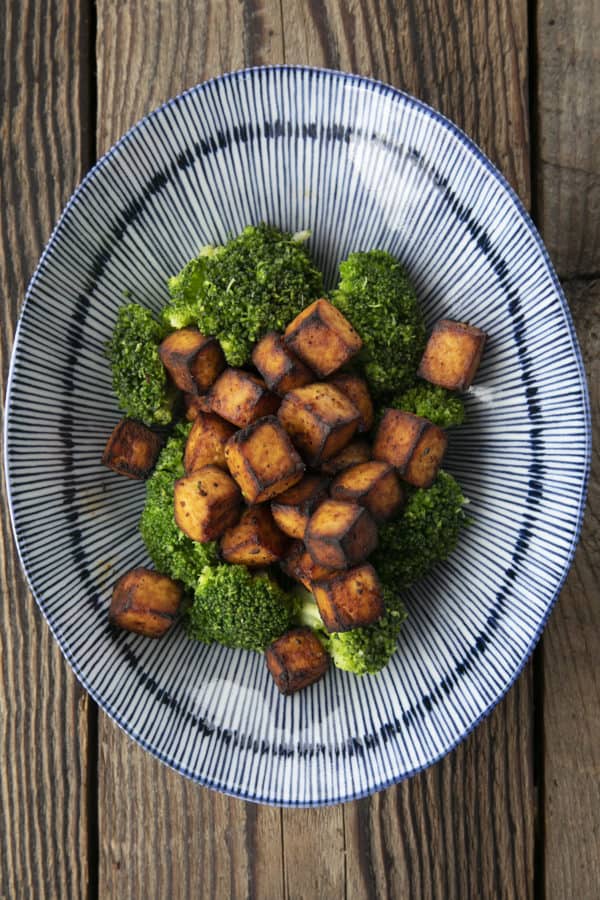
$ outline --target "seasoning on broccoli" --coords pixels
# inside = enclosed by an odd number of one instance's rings
[[[185,621],[187,632],[189,636],[205,643],[218,642],[229,647],[258,651],[262,651],[273,641],[289,629],[292,623],[293,598],[289,595],[267,574],[250,572],[245,566],[224,564],[204,569],[196,585],[194,600],[186,612]]]
[[[222,247],[204,249],[199,256],[188,263],[178,275],[169,280],[171,303],[163,312],[163,319],[170,328],[179,328],[192,324],[197,325],[202,333],[218,338],[229,364],[237,367],[249,361],[255,343],[270,330],[281,331],[308,304],[323,293],[322,275],[315,267],[303,242],[308,234],[293,236],[265,224],[246,227],[242,233]]]
[[[183,456],[186,442],[192,423],[184,423],[177,426],[161,452],[154,471],[146,485],[146,500],[140,523],[140,531],[148,552],[157,570],[161,573],[183,582],[192,591],[204,568],[208,565],[216,565],[218,561],[216,542],[198,543],[188,538],[176,525],[174,517],[174,481],[184,475]]]
[[[427,419],[442,428],[446,428],[463,424],[465,419],[465,410],[462,398],[442,387],[426,383],[421,381],[403,393],[395,396],[386,402],[386,406],[406,411]]]
[[[467,524],[468,519],[464,510],[466,500],[458,483],[448,472],[440,471],[431,488],[413,490],[409,496],[402,516],[396,521],[384,524],[379,529],[379,545],[370,560],[384,585],[396,590],[408,587],[429,572],[432,566],[448,557],[456,546],[461,528]]]
[[[106,344],[106,354],[112,368],[112,384],[120,409],[129,417],[139,420],[147,425],[166,425],[172,420],[173,393],[168,385],[166,373],[158,353],[158,346],[166,332],[149,310],[135,303],[120,307],[112,336]]]
[[[358,358],[363,365],[371,391],[375,394],[403,392],[414,383],[417,368],[425,346],[425,326],[414,289],[402,265],[385,250],[352,253],[340,266],[340,283],[330,299],[350,321],[362,338],[364,346]]]

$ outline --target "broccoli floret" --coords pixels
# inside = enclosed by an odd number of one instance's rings
[[[158,346],[165,335],[165,330],[155,319],[149,310],[135,303],[120,307],[112,336],[106,344],[106,354],[112,368],[112,385],[120,407],[127,416],[137,419],[148,425],[165,425],[171,421],[174,395],[168,384],[166,374],[158,353]]]
[[[377,395],[388,392],[401,393],[414,382],[416,370],[425,346],[425,325],[415,292],[402,265],[387,252],[379,250],[373,251],[352,253],[340,266],[340,283],[330,299],[350,321],[362,338],[364,344],[357,361],[362,364],[372,392]]]
[[[469,522],[463,507],[467,502],[457,481],[448,473],[441,470],[431,488],[413,490],[409,495],[403,514],[398,520],[381,525],[378,533],[379,543],[370,560],[377,571],[383,583],[393,589],[405,588],[420,579],[438,562],[447,558],[456,546],[461,528]]]
[[[402,394],[396,395],[386,402],[385,406],[406,411],[425,418],[442,428],[446,428],[463,424],[465,417],[465,410],[463,402],[459,396],[441,387],[424,382],[420,382]]]
[[[218,561],[216,542],[202,543],[194,542],[179,529],[174,518],[174,481],[184,475],[183,456],[186,441],[192,423],[178,425],[162,450],[153,473],[146,485],[146,500],[139,527],[148,552],[156,568],[160,572],[184,583],[188,588],[193,589],[204,568],[208,565],[216,565]]]
[[[229,364],[239,366],[249,361],[254,344],[270,329],[282,330],[308,304],[323,293],[322,275],[315,267],[302,241],[307,235],[293,236],[266,225],[246,227],[243,232],[223,247],[204,250],[199,257],[188,263],[180,273],[169,281],[172,303],[163,311],[163,319],[170,327],[177,328],[194,323],[206,334],[218,338]]]
[[[194,600],[186,612],[185,620],[187,633],[192,637],[206,643],[217,642],[229,647],[260,651],[290,628],[295,604],[293,598],[265,573],[252,573],[245,566],[221,564],[214,567],[205,567],[196,585]]]

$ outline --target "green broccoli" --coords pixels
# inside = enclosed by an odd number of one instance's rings
[[[186,442],[192,423],[178,424],[159,457],[155,469],[146,486],[146,500],[139,527],[148,552],[157,570],[162,573],[182,582],[192,591],[205,566],[218,564],[216,543],[198,543],[191,540],[176,525],[174,517],[174,481],[184,475],[183,456]]]
[[[169,280],[171,303],[163,312],[163,321],[173,329],[194,323],[206,334],[218,338],[229,364],[239,366],[249,362],[254,344],[269,330],[282,330],[308,304],[323,293],[322,275],[314,266],[303,241],[307,235],[291,236],[265,224],[247,227],[240,235],[219,248],[205,248],[197,258],[190,261],[179,274]]]
[[[406,411],[428,419],[439,427],[446,428],[463,424],[465,417],[465,408],[462,399],[457,395],[442,387],[423,382],[419,382],[401,394],[396,395],[386,401],[385,406]]]
[[[291,627],[294,600],[266,573],[252,573],[245,566],[222,564],[215,567],[205,567],[196,585],[194,600],[185,613],[186,629],[189,636],[205,643],[217,642],[229,647],[258,651],[262,651],[273,641]]]
[[[379,395],[391,392],[400,393],[412,385],[425,345],[425,324],[414,290],[402,265],[385,251],[373,250],[353,253],[340,265],[340,280],[338,288],[332,294],[331,301],[347,317],[363,339],[363,348],[356,360],[362,364],[373,395]]]
[[[166,373],[158,353],[158,346],[166,333],[149,310],[134,302],[120,308],[112,335],[106,345],[106,354],[112,368],[112,385],[120,407],[126,415],[139,420],[148,425],[165,425],[171,421],[174,395],[168,385]]]
[[[456,546],[461,528],[469,521],[463,507],[467,502],[457,481],[448,473],[440,471],[434,484],[428,489],[413,489],[409,495],[405,508],[401,517],[380,527],[378,535],[379,543],[370,560],[377,571],[383,584],[395,590],[407,587],[421,578],[438,562],[447,558]]]

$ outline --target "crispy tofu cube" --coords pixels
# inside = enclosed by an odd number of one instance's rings
[[[334,456],[320,465],[319,471],[325,475],[333,476],[353,465],[371,460],[371,445],[364,439],[355,439]]]
[[[289,547],[289,539],[277,526],[268,505],[257,505],[249,508],[244,512],[239,522],[223,534],[220,545],[221,556],[225,562],[253,567],[265,566],[281,560]]]
[[[262,338],[253,350],[252,359],[254,365],[261,375],[269,389],[282,396],[290,390],[315,381],[315,374],[302,362],[298,359],[284,342],[281,335],[274,332],[270,332]]]
[[[162,341],[159,347],[160,358],[176,386],[183,391],[193,393],[204,393],[209,389],[226,364],[224,355],[218,342],[215,338],[203,336],[196,328],[185,328],[174,332]]]
[[[322,476],[310,474],[304,476],[297,484],[277,496],[271,503],[271,508],[274,519],[284,533],[294,538],[303,539],[308,520],[316,507],[327,495],[328,479]]]
[[[365,560],[377,546],[377,527],[370,513],[358,504],[340,500],[328,499],[320,504],[309,520],[305,534],[305,544],[312,558],[320,565],[333,569],[345,569]]]
[[[378,428],[373,447],[373,458],[385,461],[394,466],[403,479],[414,486],[425,488],[430,486],[435,479],[447,447],[447,435],[442,429],[423,418],[397,409],[387,409]]]
[[[227,368],[218,378],[209,393],[209,401],[213,412],[240,428],[244,428],[260,418],[276,413],[281,400],[274,394],[268,390],[263,380],[241,369]]]
[[[239,486],[247,503],[260,503],[282,493],[301,479],[305,470],[304,464],[292,444],[288,435],[276,417],[266,416],[233,435],[226,444],[225,455],[229,471]]]
[[[323,646],[309,627],[303,627],[290,630],[280,637],[266,649],[265,656],[268,669],[281,693],[288,695],[300,690],[318,681],[327,671],[329,664],[329,657]]]
[[[278,415],[279,419],[308,464],[314,467],[335,455],[351,440],[357,428],[360,416],[354,404],[335,386],[324,383],[314,383],[288,392],[283,399]]]
[[[362,340],[354,328],[338,309],[325,299],[318,299],[308,306],[289,324],[284,333],[284,340],[291,350],[313,370],[321,379],[336,371],[351,359],[362,347]]]
[[[329,578],[315,581],[312,590],[322,619],[328,632],[341,632],[373,624],[379,620],[385,612],[382,589],[374,568],[369,564],[364,564],[334,575]]]
[[[315,580],[328,577],[337,571],[320,565],[316,563],[301,540],[294,542],[286,555],[280,564],[283,571],[290,577],[302,584],[308,591],[312,591],[312,582]]]
[[[211,405],[209,399],[209,394],[200,394],[196,395],[189,393],[183,393],[183,399],[185,412],[185,416],[188,421],[194,421],[196,418],[199,412],[210,413],[211,411]]]
[[[480,363],[487,336],[485,332],[480,329],[467,324],[445,319],[437,322],[427,343],[417,374],[422,378],[434,384],[452,390],[465,391],[470,387]]]
[[[357,433],[362,433],[370,431],[374,422],[374,409],[373,404],[366,381],[355,374],[350,373],[339,373],[331,377],[328,382],[339,388],[350,400],[358,409],[360,416]]]
[[[210,413],[198,412],[187,439],[184,456],[184,466],[186,475],[210,465],[215,465],[227,470],[225,454],[225,446],[230,437],[236,432],[235,427],[218,416]]]
[[[119,627],[148,637],[157,638],[165,634],[176,620],[183,594],[182,585],[159,573],[140,567],[129,571],[118,580],[114,588],[109,613],[110,621]]]
[[[192,541],[207,542],[219,538],[227,528],[232,527],[240,518],[241,496],[238,486],[228,473],[213,465],[209,465],[198,471],[177,480],[174,486],[174,512],[176,524]]]
[[[370,461],[346,469],[335,478],[331,485],[330,494],[332,498],[354,502],[366,508],[378,524],[394,517],[399,511],[403,502],[403,491],[394,467],[384,461]]]
[[[118,423],[113,430],[105,447],[102,457],[102,464],[108,467],[117,473],[132,479],[143,480],[148,477],[154,467],[162,445],[161,438],[144,425],[133,420],[125,418]]]

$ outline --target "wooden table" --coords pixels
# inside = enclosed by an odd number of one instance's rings
[[[63,659],[27,589],[13,545],[5,496],[2,501],[0,684],[0,898],[8,898],[322,898],[547,898],[583,900],[600,897],[600,710],[598,574],[600,570],[600,469],[596,447],[586,522],[573,570],[534,659],[500,706],[455,752],[424,774],[366,800],[316,811],[280,811],[226,798],[182,779],[133,744],[86,696]],[[172,95],[219,72],[264,63],[309,63],[371,75],[404,88],[438,108],[472,135],[513,184],[537,222],[565,287],[581,342],[590,382],[593,412],[598,413],[600,382],[600,2],[585,0],[178,0],[0,0],[1,77],[0,82],[0,278],[3,320],[0,336],[1,373],[6,376],[19,306],[38,257],[65,202],[90,165],[136,120]]]

